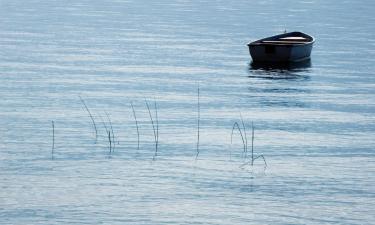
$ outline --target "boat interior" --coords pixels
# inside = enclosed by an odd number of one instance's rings
[[[304,44],[309,43],[313,41],[313,39],[312,37],[300,32],[289,32],[291,33],[287,33],[270,37],[266,38],[253,42],[253,44]]]

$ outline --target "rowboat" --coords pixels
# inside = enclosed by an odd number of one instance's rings
[[[313,45],[315,41],[314,37],[301,32],[290,32],[265,38],[252,42],[248,44],[250,54],[252,58],[253,62],[273,62],[278,63],[293,62],[297,62],[306,60],[310,58],[311,53]]]

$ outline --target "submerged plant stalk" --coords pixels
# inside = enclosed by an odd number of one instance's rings
[[[110,151],[111,154],[112,152],[112,143],[111,136],[111,132],[108,128],[105,121],[104,121],[103,117],[99,114],[99,117],[106,131],[106,134],[108,139]]]
[[[159,141],[159,125],[158,114],[158,110],[157,106],[156,99],[154,99],[154,105],[156,120],[156,147],[155,158],[157,155],[157,153]]]
[[[145,101],[148,111],[152,126],[154,135],[155,147],[155,153],[153,157],[153,160],[155,160],[157,155],[158,149],[158,128],[159,130],[158,126],[157,109],[156,100],[154,106],[155,106],[156,116],[156,122],[157,124],[155,125],[151,112],[149,105],[147,100],[145,98]]]
[[[267,164],[266,160],[263,154],[262,154],[258,156],[254,157],[254,142],[255,134],[254,136],[255,130],[254,125],[252,121],[252,129],[251,146],[251,160],[247,162],[240,166],[240,168],[242,168],[246,165],[249,165],[254,166],[255,159],[256,160],[260,158],[262,158],[264,163],[264,169],[266,169],[268,165]]]
[[[245,139],[242,132],[240,127],[238,123],[236,121],[233,125],[231,135],[231,145],[233,141],[233,135],[235,128],[237,128],[239,132],[243,145],[243,149],[244,153],[246,149],[246,144]]]
[[[198,82],[197,97],[197,139],[196,152],[197,150],[196,155],[196,159],[198,158],[200,151],[199,147],[200,141],[200,89],[199,84]]]
[[[111,131],[108,132],[108,137],[109,145],[110,155],[112,152],[112,144],[111,135]]]
[[[137,150],[139,150],[140,143],[140,139],[139,128],[137,119],[134,107],[132,101],[131,104],[130,102],[131,106],[132,109],[135,122],[137,131]]]
[[[52,146],[51,155],[52,159],[54,159],[54,155],[55,141],[55,129],[54,122],[52,119]]]
[[[244,141],[245,139],[244,147],[245,145],[244,152],[245,158],[247,158],[247,154],[248,142],[247,138],[246,129],[243,118],[241,113],[240,112],[240,116],[243,129],[244,135]]]
[[[88,107],[85,102],[81,96],[79,96],[80,99],[89,115],[92,121],[93,126],[95,131],[95,143],[97,143],[97,139],[98,135],[96,124],[94,119]]]
[[[112,149],[114,152],[115,148],[115,137],[113,129],[112,123],[110,119],[109,114],[105,111],[106,116],[108,121],[109,122],[112,136],[113,149]]]

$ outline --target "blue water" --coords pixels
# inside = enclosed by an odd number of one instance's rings
[[[47,0],[0,0],[0,224],[164,224],[168,223],[183,224],[371,224],[375,219],[375,61],[374,2],[370,0],[357,1],[315,0],[297,1],[275,0],[201,1],[89,0],[68,1]],[[316,37],[311,63],[295,68],[260,69],[252,66],[246,43],[251,41],[285,31],[300,30]],[[248,156],[244,156],[241,138],[236,129],[231,144],[231,130],[236,121],[242,128],[241,115],[247,128]],[[154,134],[145,100],[149,102],[156,127],[154,100],[157,105],[159,141],[156,157]],[[251,167],[251,123],[255,125],[254,154],[264,156],[268,167],[259,157]],[[200,103],[199,156],[197,150],[198,86]],[[80,99],[80,95],[89,108],[97,127],[97,137],[90,117]],[[139,128],[139,150],[136,126],[131,106],[133,102]],[[109,143],[107,130],[113,131],[115,140]]]

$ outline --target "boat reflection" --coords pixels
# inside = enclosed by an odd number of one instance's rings
[[[309,76],[305,73],[308,72],[312,65],[310,59],[304,61],[298,62],[280,63],[258,62],[251,62],[249,66],[250,78],[254,78],[275,79],[296,79],[300,80],[309,79]]]
[[[250,102],[258,102],[262,107],[293,108],[306,108],[310,105],[300,97],[311,92],[307,86],[310,76],[311,60],[301,62],[295,63],[258,63],[252,62],[249,66],[249,72],[248,77],[252,79],[251,84],[248,88],[251,97]]]

